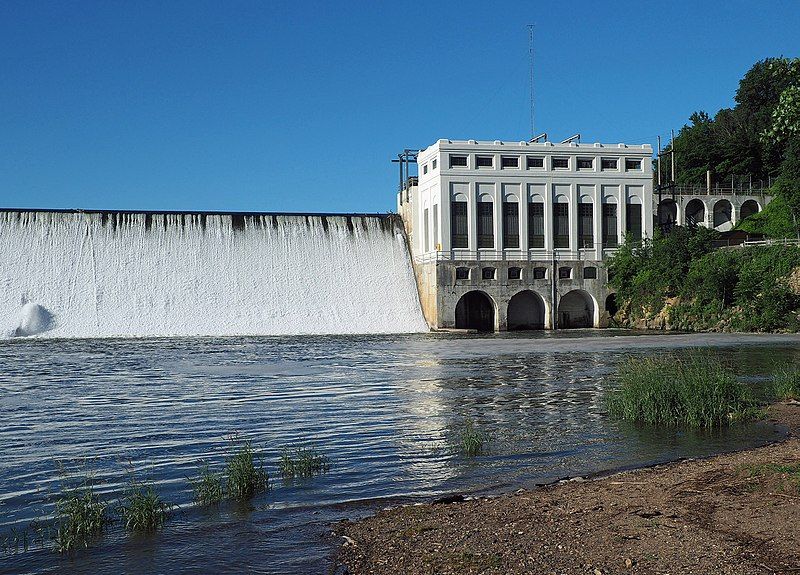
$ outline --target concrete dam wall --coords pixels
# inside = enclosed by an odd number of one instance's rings
[[[60,337],[113,337],[404,333],[428,331],[420,307],[402,224],[392,216],[271,214],[108,212],[7,210],[0,212],[0,337],[31,336]]]

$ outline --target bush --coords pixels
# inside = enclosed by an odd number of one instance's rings
[[[793,367],[779,369],[773,376],[773,392],[778,399],[785,400],[800,400],[800,369]]]
[[[683,360],[655,358],[632,359],[618,368],[617,377],[620,386],[608,394],[605,401],[611,417],[627,421],[674,426],[703,427],[716,427],[755,417],[758,412],[753,396],[749,389],[737,381],[733,373],[716,360],[708,357],[692,355]]]
[[[235,435],[228,438],[232,446],[226,465],[226,491],[229,498],[240,500],[246,500],[251,498],[255,495],[268,489],[268,476],[251,445],[249,440],[242,441]]]
[[[155,531],[161,528],[166,520],[171,507],[160,498],[151,485],[139,484],[132,480],[126,491],[120,510],[120,515],[126,530],[133,532],[147,533]]]
[[[284,449],[279,462],[279,469],[281,474],[285,479],[300,478],[308,478],[328,471],[330,467],[330,459],[323,454],[317,451],[315,447],[307,448],[300,447],[293,449]]]

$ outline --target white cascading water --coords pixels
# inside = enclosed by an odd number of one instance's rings
[[[0,336],[93,337],[144,336],[338,334],[423,332],[428,329],[422,315],[401,224],[389,217],[355,216],[103,213],[67,212],[0,211]]]

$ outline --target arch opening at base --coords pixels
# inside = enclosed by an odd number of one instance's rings
[[[754,200],[750,199],[743,202],[740,208],[740,220],[756,214],[761,211],[759,204]]]
[[[672,198],[661,200],[657,208],[657,218],[659,226],[664,227],[670,227],[677,225],[678,213],[678,207],[676,203]]]
[[[705,225],[706,212],[704,203],[700,200],[695,198],[688,202],[685,209],[685,221],[687,225],[692,226]]]
[[[490,332],[495,330],[495,306],[493,300],[487,295],[480,291],[470,291],[463,295],[459,300],[456,306],[455,313],[455,327],[459,329],[473,329],[484,332]]]
[[[723,199],[715,202],[713,209],[713,224],[715,230],[722,231],[729,231],[733,226],[733,211],[732,204],[727,200]]]
[[[527,330],[541,330],[545,328],[545,304],[543,298],[538,294],[530,290],[523,290],[512,297],[508,304],[507,323],[507,328],[510,331]]]
[[[588,293],[582,290],[573,290],[561,297],[558,306],[558,327],[561,329],[567,329],[590,328],[595,326],[595,305],[592,296]]]

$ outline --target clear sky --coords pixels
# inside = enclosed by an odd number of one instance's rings
[[[692,2],[468,1],[446,2],[167,1],[4,1],[0,3],[0,207],[279,211],[383,212],[394,208],[398,169],[388,161],[405,147],[424,148],[440,138],[524,140],[530,135],[527,23],[535,26],[535,127],[557,141],[580,131],[583,141],[646,143],[681,126],[692,112],[731,106],[738,80],[755,61],[772,56],[800,57],[800,0]]]

